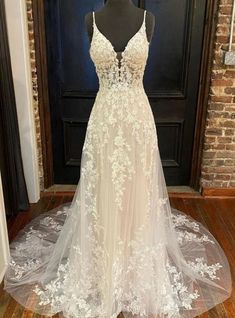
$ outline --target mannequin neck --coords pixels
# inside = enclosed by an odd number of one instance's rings
[[[132,1],[133,0],[107,0],[106,4],[104,5],[108,8],[109,7],[120,7],[118,6],[124,7],[122,6],[129,7],[133,7],[134,5]]]

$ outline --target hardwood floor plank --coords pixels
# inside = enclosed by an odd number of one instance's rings
[[[73,196],[71,195],[64,195],[63,198],[63,203],[71,202],[73,198]]]
[[[3,317],[5,312],[6,312],[8,305],[9,307],[10,300],[11,300],[9,296],[3,289],[3,281],[0,286],[0,317]]]
[[[19,305],[15,300],[11,298],[10,301],[9,301],[4,313],[3,314],[2,318],[10,318],[14,317],[14,313],[17,309],[17,308]]]

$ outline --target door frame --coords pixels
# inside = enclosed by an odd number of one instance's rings
[[[214,49],[214,40],[216,29],[219,0],[207,0],[206,3],[205,22],[204,26],[202,50],[200,68],[199,85],[196,116],[191,171],[189,186],[195,190],[201,192],[200,182],[202,158],[203,151],[204,135],[200,133],[205,131],[210,84],[212,66]],[[44,1],[40,0],[32,1],[32,7],[34,23],[35,45],[36,61],[38,86],[39,106],[42,146],[44,177],[44,185],[45,189],[53,185],[54,176],[53,175],[53,158],[52,145],[51,122],[49,102],[48,83],[47,57],[46,48],[44,5]],[[139,0],[141,6],[144,6],[145,1]]]

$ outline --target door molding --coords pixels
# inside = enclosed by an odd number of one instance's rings
[[[190,183],[189,185],[196,190],[202,192],[202,189],[200,185],[200,180],[202,159],[204,139],[204,134],[206,123],[208,103],[210,86],[210,80],[211,76],[212,66],[214,51],[214,41],[216,29],[218,12],[219,4],[219,0],[206,0],[206,6],[204,32],[202,48],[202,52],[200,72],[198,94],[197,109],[195,126],[193,150]]]
[[[44,8],[44,0],[33,0],[32,3],[33,21],[34,31],[35,49],[36,67],[37,71],[38,93],[39,113],[41,132],[42,150],[42,154],[44,177],[44,187],[45,189],[49,187],[54,184],[53,163],[52,139],[51,130],[51,120],[49,99],[48,82],[47,56],[46,47],[45,23]]]
[[[200,183],[201,168],[204,137],[203,133],[205,129],[210,85],[210,81],[213,59],[214,39],[216,27],[219,0],[207,0],[206,7],[202,52],[200,71],[200,75],[197,106],[197,110],[195,126],[193,151],[192,160],[190,182],[190,186],[196,190],[201,192]],[[40,0],[34,0],[33,5],[34,30],[35,38],[36,63],[38,78],[39,113],[40,115],[41,135],[42,143],[43,163],[45,186],[46,189],[53,184],[53,158],[52,147],[51,124],[49,101],[48,84],[47,56],[46,49],[45,26],[44,5],[44,1]]]

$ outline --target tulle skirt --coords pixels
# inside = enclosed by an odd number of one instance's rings
[[[121,311],[125,318],[135,317],[164,318],[190,318],[195,317],[227,299],[231,294],[231,275],[229,263],[224,252],[215,237],[200,223],[181,211],[171,207],[169,200],[159,153],[155,123],[146,96],[138,97],[135,105],[139,105],[138,112],[133,112],[132,130],[130,130],[130,107],[127,114],[123,113],[123,121],[115,124],[115,119],[98,108],[102,106],[102,95],[98,94],[89,119],[82,155],[80,179],[73,200],[49,211],[45,211],[27,224],[10,244],[11,258],[4,279],[4,289],[23,306],[37,313],[50,316],[59,312],[63,317],[116,318]],[[109,119],[109,126],[105,125]]]

